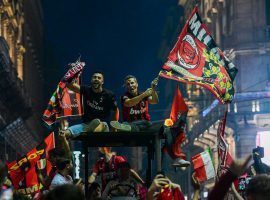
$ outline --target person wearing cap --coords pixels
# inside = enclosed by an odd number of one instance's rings
[[[83,117],[83,123],[76,125],[70,127],[65,130],[59,130],[68,137],[75,137],[79,135],[84,132],[108,132],[109,128],[107,122],[111,121],[111,110],[113,113],[112,120],[119,120],[119,111],[116,100],[115,101],[115,96],[113,92],[104,88],[103,89],[104,79],[104,74],[100,71],[95,71],[91,77],[91,86],[79,85],[72,82],[67,85],[68,88],[73,91],[82,95],[84,101],[83,104],[84,113]]]
[[[124,157],[120,155],[116,155],[115,152],[111,152],[111,147],[99,147],[99,151],[104,155],[96,161],[91,175],[88,178],[88,182],[91,184],[95,181],[97,176],[101,175],[102,187],[102,191],[103,191],[108,183],[112,180],[116,180],[118,177],[118,173],[117,173],[119,166],[123,163],[127,162],[125,158]],[[134,179],[143,184],[144,184],[144,182],[141,177],[137,174],[137,172],[132,169],[130,169],[130,174]]]
[[[117,172],[118,172],[118,178],[114,180],[112,180],[107,184],[105,189],[102,194],[102,199],[110,199],[113,197],[138,197],[139,195],[139,185],[136,180],[132,178],[131,173],[131,167],[129,163],[127,162],[123,162],[119,164]]]
[[[158,104],[158,95],[156,91],[156,87],[158,83],[158,78],[155,78],[151,83],[151,87],[142,92],[138,91],[138,83],[136,77],[132,75],[127,75],[124,80],[124,84],[126,89],[125,95],[121,96],[122,114],[123,119],[124,123],[120,123],[117,121],[110,121],[110,125],[117,130],[126,131],[141,131],[146,130],[151,127],[150,116],[148,109],[148,104]]]

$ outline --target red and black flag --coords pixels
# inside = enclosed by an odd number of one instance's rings
[[[224,137],[225,128],[226,124],[227,114],[227,110],[224,114],[223,118],[220,120],[217,132],[217,139],[218,145],[217,143],[218,157],[218,166],[217,173],[218,177],[219,177],[226,172],[229,168],[231,164],[232,160],[232,158],[229,152],[229,146],[226,141]]]
[[[174,96],[172,104],[170,116],[171,120],[175,123],[177,121],[177,117],[179,113],[183,114],[188,112],[188,108],[183,98],[179,88],[179,85],[177,85]]]
[[[188,108],[183,98],[178,85],[177,85],[174,96],[171,109],[170,118],[165,120],[165,125],[169,127],[170,127],[170,132],[166,132],[166,145],[168,153],[173,159],[178,158],[186,159],[186,155],[184,153],[181,148],[181,144],[185,141],[186,137],[185,132],[186,122],[186,118],[188,110]]]
[[[54,136],[53,132],[46,137],[42,143],[35,148],[30,151],[19,159],[14,161],[7,164],[9,176],[11,179],[14,190],[26,195],[30,194],[34,194],[38,193],[44,189],[44,188],[39,179],[38,174],[41,173],[44,177],[49,176],[49,172],[51,171],[52,167],[51,163],[48,160],[48,152],[55,147]]]
[[[166,78],[186,83],[197,84],[207,89],[217,97],[221,103],[226,103],[232,101],[234,93],[233,82],[237,72],[237,70],[234,66],[224,54],[217,46],[204,23],[202,21],[197,11],[197,7],[195,7],[190,17],[186,23],[174,47],[170,53],[167,61],[163,66],[159,75]]]
[[[50,99],[47,107],[43,114],[42,120],[49,126],[53,125],[56,121],[58,119],[64,117],[82,116],[82,113],[81,98],[80,94],[75,93],[67,88],[66,86],[66,82],[70,82],[72,81],[80,85],[80,75],[84,66],[85,66],[85,63],[78,61],[74,63],[69,64],[70,69],[68,71],[58,84],[56,91],[55,91]]]

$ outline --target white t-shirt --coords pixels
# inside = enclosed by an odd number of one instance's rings
[[[58,186],[66,184],[73,184],[73,180],[71,176],[67,175],[68,176],[64,176],[57,172],[56,171],[56,175],[54,176],[50,186],[50,190],[54,189],[57,185]]]

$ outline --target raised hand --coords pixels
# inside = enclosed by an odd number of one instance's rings
[[[224,53],[227,59],[231,61],[235,58],[235,54],[234,49],[229,49],[231,50],[224,51]]]
[[[245,158],[237,160],[233,160],[232,164],[231,162],[230,171],[232,172],[236,175],[239,176],[241,175],[246,171],[250,164],[251,158],[252,160],[252,155],[250,155]]]
[[[152,88],[148,88],[144,93],[144,96],[147,97],[152,95],[153,91],[153,89]]]
[[[195,171],[192,175],[192,185],[195,191],[196,190],[200,190],[200,186],[201,186],[195,175]]]
[[[154,89],[157,87],[159,79],[157,76],[151,83],[151,88]]]
[[[153,191],[154,190],[158,188],[161,188],[168,184],[170,184],[170,180],[169,179],[164,177],[162,174],[158,174],[154,179],[150,187]]]

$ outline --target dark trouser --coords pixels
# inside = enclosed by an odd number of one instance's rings
[[[179,158],[186,159],[186,155],[183,152],[181,148],[181,145],[186,138],[186,136],[183,130],[178,128],[179,127],[169,127],[163,126],[162,131],[165,137],[165,142],[164,147],[167,151],[171,158],[174,159]]]
[[[129,124],[131,127],[131,131],[133,132],[144,131],[148,131],[152,125],[153,124],[149,121],[145,120],[135,120],[137,121],[128,122],[124,122],[124,124]]]

